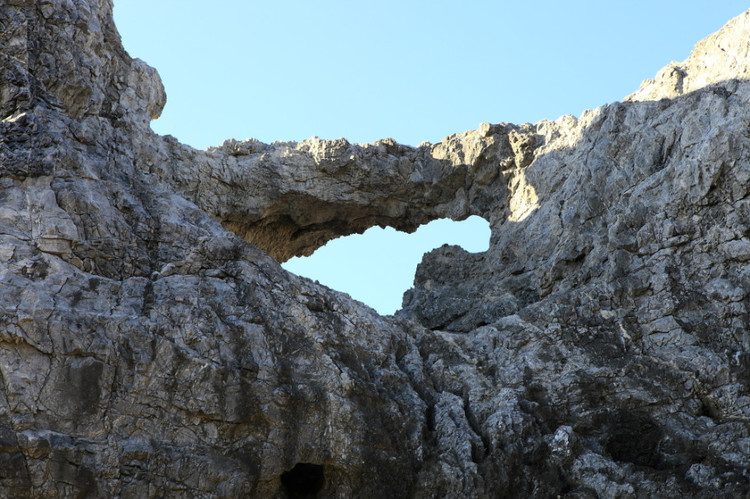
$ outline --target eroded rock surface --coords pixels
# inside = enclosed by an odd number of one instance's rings
[[[552,122],[489,125],[412,149],[387,140],[368,145],[313,139],[299,143],[228,142],[201,152],[150,132],[148,121],[159,114],[166,96],[155,71],[122,50],[108,0],[10,1],[0,4],[0,429],[0,494],[4,497],[680,497],[740,497],[750,495],[750,277],[749,46],[750,16],[747,12],[701,43],[686,62],[671,65],[625,101]],[[277,262],[310,252],[332,238],[380,224],[408,230],[439,216],[461,219],[474,214],[491,221],[490,250],[478,255],[447,246],[426,254],[400,312],[385,318],[345,295],[285,272]]]

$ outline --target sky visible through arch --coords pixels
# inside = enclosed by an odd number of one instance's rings
[[[686,59],[694,44],[748,8],[747,2],[726,0],[716,2],[660,0],[536,2],[412,0],[369,2],[338,1],[168,0],[114,0],[115,19],[127,51],[158,69],[169,97],[162,116],[151,124],[156,133],[173,135],[183,142],[201,149],[229,139],[301,140],[314,136],[333,139],[343,137],[352,142],[368,142],[389,137],[407,145],[439,141],[445,136],[475,128],[482,122],[532,122],[572,114],[623,98],[670,61]],[[486,250],[489,234],[486,222],[473,218],[457,226],[445,221],[421,230],[411,239],[391,229],[371,229],[364,235],[331,241],[306,263],[292,262],[286,268],[348,293],[385,314],[397,309],[423,252],[445,243],[462,244],[470,251]]]

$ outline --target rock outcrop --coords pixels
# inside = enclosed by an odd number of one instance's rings
[[[150,132],[148,122],[160,113],[166,97],[156,71],[124,52],[113,23],[110,0],[11,0],[0,5],[0,494],[4,497],[738,497],[750,495],[750,154],[749,11],[698,45],[687,61],[669,66],[624,101],[552,122],[489,125],[412,149],[387,139],[369,145],[314,139],[298,143],[229,142],[202,152]],[[426,255],[397,315],[384,317],[347,296],[284,271],[277,262],[310,253],[330,239],[383,224],[407,231],[438,217],[462,218],[483,215],[493,229],[489,251],[476,255],[448,245]]]

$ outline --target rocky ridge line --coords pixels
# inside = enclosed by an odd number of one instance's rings
[[[667,69],[624,102],[534,125],[490,125],[414,149],[386,140],[367,145],[315,139],[298,143],[229,142],[203,152],[153,134],[146,125],[162,108],[165,94],[155,71],[122,50],[107,0],[47,0],[0,3],[0,183],[0,495],[11,497],[300,497],[678,497],[736,497],[750,494],[750,331],[747,327],[750,247],[748,136],[750,85],[746,79],[750,12],[697,45],[689,60]],[[381,224],[409,230],[436,217],[464,218],[474,213],[491,221],[491,249],[475,256],[447,246],[427,254],[399,313],[385,318],[347,296],[283,271],[277,261],[314,250],[331,238]]]

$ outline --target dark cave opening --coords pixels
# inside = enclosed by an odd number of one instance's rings
[[[324,470],[322,465],[307,463],[297,463],[292,469],[281,474],[281,483],[289,498],[293,499],[304,498],[313,498],[323,487],[325,483]]]

